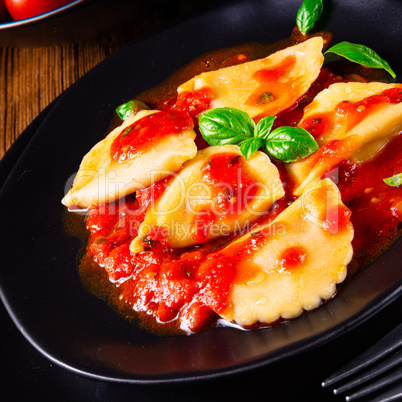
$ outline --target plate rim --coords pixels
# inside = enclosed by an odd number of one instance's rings
[[[151,379],[127,379],[106,377],[80,370],[70,366],[56,359],[37,344],[26,331],[15,316],[0,286],[0,295],[8,313],[17,327],[27,340],[42,354],[55,363],[64,368],[75,373],[94,379],[123,383],[147,384],[156,382],[161,383],[175,383],[190,382],[221,377],[259,368],[275,362],[284,356],[275,356],[267,361],[266,357],[259,358],[254,364],[247,363],[236,366],[232,369],[223,368],[211,373],[203,373],[176,378],[163,378],[156,376]],[[391,290],[385,298],[381,298],[381,302],[367,308],[364,314],[361,311],[357,316],[353,316],[343,323],[325,331],[324,334],[316,335],[311,341],[307,340],[299,341],[299,348],[285,354],[286,359],[301,353],[306,346],[305,343],[311,344],[307,350],[329,342],[333,339],[349,331],[367,320],[387,306],[397,298],[399,298],[402,291],[402,277],[400,282]],[[151,32],[150,35],[156,35],[164,28],[158,28],[156,32]],[[72,85],[79,85],[80,79]],[[21,156],[28,147],[22,151]],[[48,114],[43,117],[44,121]],[[276,354],[282,355],[278,351]],[[239,1],[240,4],[245,1]],[[34,134],[39,130],[35,130]],[[139,41],[143,40],[140,37]],[[26,128],[29,129],[31,125]]]

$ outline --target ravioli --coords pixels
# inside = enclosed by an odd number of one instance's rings
[[[171,133],[166,133],[159,137],[151,134],[152,143],[146,144],[135,152],[130,150],[125,153],[121,151],[118,158],[114,158],[112,150],[121,138],[122,142],[125,135],[130,134],[130,127],[141,129],[144,119],[149,119],[156,114],[162,118],[161,112],[154,110],[141,111],[124,121],[122,125],[113,130],[107,137],[95,145],[84,157],[82,161],[72,187],[62,200],[63,204],[69,207],[87,208],[96,203],[105,203],[113,201],[134,192],[166,177],[174,172],[178,171],[184,162],[194,157],[197,152],[197,148],[194,141],[196,134],[193,129],[192,119],[182,131]],[[134,136],[133,145],[138,144],[138,140]],[[150,121],[150,125],[158,123],[156,118],[155,123]]]
[[[248,113],[252,118],[275,115],[293,105],[309,88],[312,83],[318,76],[324,59],[322,53],[323,41],[322,37],[315,37],[294,46],[283,49],[265,58],[209,72],[202,73],[178,87],[178,97],[183,96],[188,93],[192,93],[206,88],[212,90],[211,108],[228,107],[234,107]]]
[[[225,319],[243,326],[249,326],[259,323],[271,324],[281,319],[290,319],[301,315],[303,311],[315,309],[336,293],[336,285],[346,279],[347,265],[351,260],[353,252],[351,243],[354,233],[352,225],[349,220],[350,212],[342,203],[338,188],[331,180],[325,179],[310,187],[290,206],[277,216],[275,220],[259,229],[242,237],[221,251],[220,255],[236,256],[236,277],[230,293],[231,306],[219,314]]]
[[[320,147],[317,152],[302,160],[286,165],[296,185],[295,195],[300,195],[306,185],[320,177],[338,165],[344,159],[348,158],[355,162],[360,163],[373,159],[390,140],[402,130],[402,84],[388,84],[376,82],[368,83],[350,82],[352,83],[337,83],[332,85],[318,94],[309,106],[305,108],[303,118],[298,125],[313,133]]]
[[[168,246],[172,248],[182,248],[197,244],[235,232],[240,231],[244,233],[250,228],[250,224],[266,212],[273,202],[284,196],[284,191],[277,168],[273,165],[266,154],[258,151],[247,160],[242,157],[239,146],[233,145],[209,147],[198,152],[195,158],[186,162],[161,196],[147,211],[144,222],[140,225],[138,235],[130,245],[130,250],[134,253],[144,251],[143,239],[147,236],[152,236],[156,230],[162,230],[167,238]]]
[[[384,190],[384,177],[399,171],[400,153],[384,154],[391,148],[398,150],[402,137],[396,135],[402,131],[402,84],[368,83],[331,83],[341,79],[328,69],[321,76],[323,37],[315,37],[261,59],[201,74],[177,87],[177,99],[171,99],[172,83],[181,77],[183,70],[158,88],[139,96],[164,110],[144,110],[127,120],[91,149],[82,162],[72,188],[61,202],[71,209],[88,208],[87,228],[90,232],[84,262],[92,261],[104,268],[111,282],[118,284],[119,291],[111,301],[123,311],[129,306],[137,317],[166,334],[177,331],[192,333],[207,328],[219,315],[227,325],[235,324],[244,328],[254,328],[292,319],[318,307],[336,294],[337,285],[345,280],[351,258],[355,257],[349,274],[363,266],[360,256],[378,253],[397,231],[401,220],[400,201],[394,188]],[[237,145],[213,146],[197,151],[194,125],[201,110],[230,107],[246,112],[256,122],[265,116],[274,116],[283,111],[274,126],[293,123],[310,97],[305,95],[313,83],[314,92],[321,91],[303,111],[304,115],[299,124],[315,137],[320,147],[314,154],[290,164],[272,163],[266,153],[257,151],[246,160]],[[347,164],[340,178],[339,187],[353,212],[356,235],[353,248],[354,229],[350,219],[352,212],[343,204],[338,186],[327,176],[335,177],[336,166],[346,158],[357,164]],[[223,143],[235,141],[225,122],[221,123],[216,136]],[[108,207],[104,205],[131,193],[136,195]],[[389,165],[371,169],[373,163],[392,160]],[[395,139],[377,160],[377,155],[395,135]],[[256,131],[256,136],[265,141],[267,137]],[[274,214],[286,206],[284,210],[273,219]]]

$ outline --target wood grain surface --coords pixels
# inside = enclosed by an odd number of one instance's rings
[[[25,48],[0,46],[0,160],[16,139],[37,115],[54,99],[86,72],[126,43],[153,28],[180,14],[188,12],[196,12],[200,8],[208,3],[212,3],[212,0],[182,0],[172,7],[161,10],[155,10],[142,19],[140,24],[136,24],[127,29],[120,29],[102,34],[94,38],[89,38],[80,42],[68,43],[45,47],[33,47]]]

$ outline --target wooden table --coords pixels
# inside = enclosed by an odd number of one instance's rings
[[[134,24],[128,27],[105,33],[97,37],[87,39],[83,41],[66,43],[52,46],[23,48],[13,47],[0,47],[0,160],[16,139],[37,115],[54,99],[86,72],[126,43],[175,16],[190,11],[195,11],[208,3],[212,3],[212,0],[179,0],[174,6],[163,9],[156,9],[148,13],[147,18],[142,19],[140,24]]]

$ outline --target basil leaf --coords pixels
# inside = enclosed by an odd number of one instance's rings
[[[141,101],[136,100],[132,100],[121,105],[116,108],[116,111],[118,115],[122,120],[126,120],[127,118],[136,114],[140,111],[143,110],[148,110],[151,108],[143,102]]]
[[[257,126],[248,114],[238,109],[227,107],[208,110],[200,114],[199,123],[199,128],[202,135],[209,145],[222,145],[235,144],[239,145],[242,155],[247,159],[262,146],[264,146],[268,154],[273,157],[286,163],[295,161],[299,158],[303,158],[309,155],[318,149],[318,145],[312,136],[304,129],[297,127],[280,127],[271,132],[275,116],[268,116],[260,120]]]
[[[240,146],[240,150],[244,157],[247,159],[263,145],[263,140],[258,138],[252,138],[246,140],[242,142]]]
[[[267,116],[260,120],[257,125],[254,133],[254,137],[259,138],[263,140],[266,140],[272,128],[274,121],[276,117],[274,116]]]
[[[341,58],[345,58],[351,61],[362,65],[362,66],[380,69],[384,69],[394,78],[397,76],[388,63],[388,62],[381,58],[375,51],[364,45],[351,43],[346,41],[344,41],[333,46],[327,50],[324,54],[326,63],[337,60]]]
[[[318,144],[308,131],[299,127],[287,127],[283,126],[276,129],[270,133],[265,144],[265,148],[268,154],[273,157],[286,163],[293,162],[299,158],[303,158],[318,150]]]
[[[300,32],[304,35],[313,28],[315,24],[319,19],[322,13],[323,9],[323,0],[304,0],[302,5],[297,13],[296,19],[296,23],[298,27]]]
[[[402,185],[402,173],[400,173],[382,180],[388,185],[392,187],[397,187],[401,185]]]
[[[199,129],[205,140],[211,145],[215,145],[238,144],[243,141],[253,137],[255,127],[255,123],[248,114],[238,109],[227,107],[208,110],[208,111],[201,113],[199,120]]]

